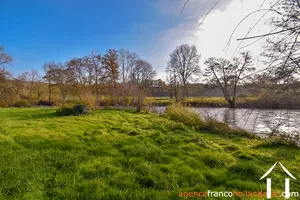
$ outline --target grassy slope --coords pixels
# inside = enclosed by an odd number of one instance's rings
[[[54,109],[0,109],[0,199],[156,199],[176,199],[179,191],[234,190],[241,190],[256,191],[265,190],[265,182],[258,179],[277,161],[281,161],[294,175],[299,180],[291,182],[291,191],[300,191],[300,170],[299,166],[300,156],[299,150],[288,147],[270,147],[261,140],[241,138],[231,138],[214,134],[196,132],[183,125],[156,115],[137,114],[124,111],[100,111],[88,116],[74,117],[56,117]],[[283,172],[278,169],[272,174],[273,188],[284,188]]]

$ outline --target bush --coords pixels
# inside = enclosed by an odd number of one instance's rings
[[[57,107],[56,113],[61,116],[68,116],[73,115],[73,107],[68,105],[64,105],[62,106],[58,108]]]
[[[69,99],[64,102],[64,103],[68,105],[77,105],[82,103],[82,101],[80,100]]]
[[[0,102],[0,108],[7,108],[9,106],[7,102],[1,101]]]
[[[195,127],[196,128],[200,128],[203,124],[203,122],[201,118],[199,113],[183,106],[180,104],[173,104],[167,107],[165,112],[164,115],[170,119],[176,121],[181,122],[189,126]]]
[[[43,106],[54,106],[54,102],[50,101],[46,101],[40,100],[38,103],[38,105]]]
[[[31,107],[31,105],[29,101],[25,100],[19,100],[15,102],[14,106],[17,107]]]
[[[76,115],[83,115],[91,113],[91,108],[90,110],[89,106],[85,105],[75,105],[73,108],[73,114]]]
[[[131,104],[131,98],[128,96],[126,96],[124,100],[125,105],[128,106]]]
[[[113,101],[111,96],[105,96],[104,99],[104,105],[107,106],[111,106]]]
[[[32,100],[30,101],[31,105],[38,105],[39,103],[39,101],[37,100]]]

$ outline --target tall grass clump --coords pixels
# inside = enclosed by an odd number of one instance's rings
[[[199,128],[203,125],[203,122],[200,115],[195,111],[183,106],[180,104],[173,104],[169,106],[168,106],[165,111],[164,116],[172,120],[183,123],[184,124],[192,127]]]
[[[256,136],[243,129],[230,127],[229,124],[222,122],[216,121],[218,120],[213,119],[209,118],[211,119],[207,119],[201,128],[202,131],[205,131],[219,134],[223,134],[229,136],[237,136],[251,138],[255,138]]]
[[[227,123],[217,121],[217,120],[209,118],[210,119],[202,120],[202,119],[200,114],[193,110],[183,106],[184,105],[178,104],[173,104],[169,106],[168,106],[165,111],[164,116],[170,119],[175,121],[180,122],[188,126],[196,128],[196,130],[219,134],[221,134],[229,136],[235,136],[251,138],[255,138],[255,135],[250,133],[245,130],[237,128],[230,127]]]

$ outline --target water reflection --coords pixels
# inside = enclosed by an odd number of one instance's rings
[[[227,122],[233,125],[234,126],[236,126],[236,115],[235,111],[237,110],[234,109],[226,109],[224,112],[223,121]]]
[[[272,134],[276,130],[279,132],[287,134],[298,134],[300,131],[300,110],[277,110],[255,109],[246,109],[216,108],[190,108],[195,110],[204,118],[213,118],[219,121],[228,123],[232,126],[242,128],[250,132],[252,132],[260,136],[266,136]],[[164,112],[165,107],[159,107],[156,109],[160,112]]]

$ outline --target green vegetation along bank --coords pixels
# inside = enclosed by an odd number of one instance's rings
[[[183,124],[155,114],[139,114],[129,111],[101,110],[85,116],[57,116],[54,108],[9,108],[0,110],[0,199],[103,199],[185,199],[177,195],[181,192],[224,191],[265,191],[265,180],[258,180],[275,162],[280,161],[298,180],[291,180],[291,191],[300,191],[300,169],[299,165],[300,157],[299,149],[291,146],[284,146],[274,140],[264,140],[240,136],[200,132]],[[278,166],[272,173],[272,189],[279,192],[283,192],[285,174]]]
[[[248,108],[271,109],[300,109],[300,103],[298,99],[297,100],[297,101],[293,99],[289,101],[285,99],[278,97],[269,98],[247,97],[242,97],[244,98],[239,97],[236,101],[238,109],[239,108]],[[180,103],[193,107],[230,107],[230,106],[224,97],[189,97],[179,101],[182,102]],[[176,102],[176,98],[154,97],[146,99],[148,103],[149,101],[152,105],[159,106],[167,106],[172,104]]]

